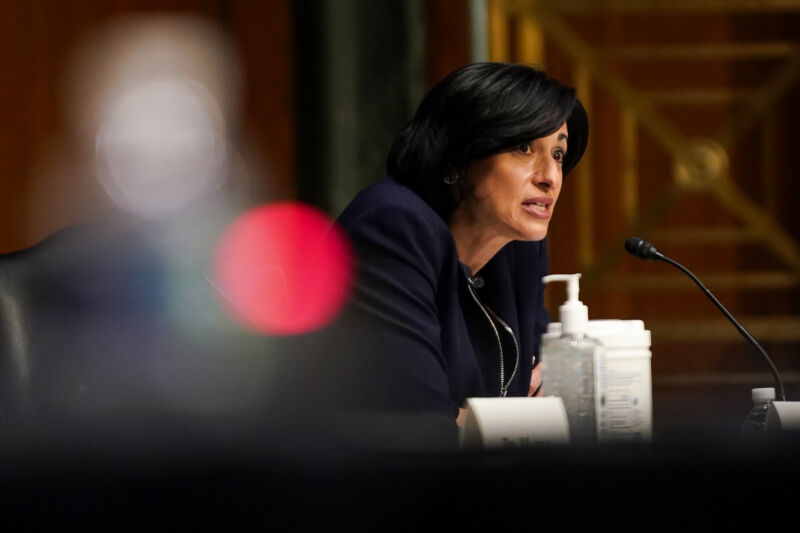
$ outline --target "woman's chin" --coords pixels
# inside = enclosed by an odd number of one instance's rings
[[[520,231],[520,235],[516,240],[527,241],[541,241],[546,237],[548,228],[547,225],[537,225],[537,227],[529,228],[531,227],[526,228],[522,231]]]

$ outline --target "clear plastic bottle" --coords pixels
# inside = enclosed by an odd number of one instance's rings
[[[562,326],[562,335],[551,342],[542,350],[541,359],[543,377],[542,392],[544,396],[560,396],[566,410],[570,433],[570,442],[574,444],[591,444],[597,442],[597,435],[595,385],[595,362],[600,349],[599,342],[586,335],[585,330],[588,319],[588,309],[578,299],[578,281],[580,274],[570,275],[550,275],[543,278],[545,283],[552,281],[568,281],[568,299],[560,308],[560,318]]]
[[[542,392],[544,396],[556,396],[561,398],[566,411],[570,432],[570,442],[577,444],[590,444],[597,441],[596,409],[595,400],[595,373],[594,362],[598,343],[583,334],[565,334],[551,343],[546,354],[542,354],[542,367],[543,377]]]
[[[766,420],[770,404],[775,400],[775,388],[754,388],[751,393],[753,404],[744,421],[741,427],[741,438],[743,443],[747,445],[756,445],[763,443],[766,429]]]

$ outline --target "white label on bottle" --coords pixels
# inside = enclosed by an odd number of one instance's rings
[[[606,376],[607,372],[606,359],[604,356],[605,351],[602,346],[598,345],[594,354],[594,363],[595,385],[594,389],[595,405],[595,418],[598,438],[599,440],[602,433],[603,421],[601,417],[603,416],[603,409],[605,384],[607,380]]]
[[[652,432],[652,419],[650,374],[649,369],[649,352],[642,352],[642,357],[616,357],[608,353],[598,360],[597,385],[597,418],[598,440],[603,441],[634,440],[649,440]]]

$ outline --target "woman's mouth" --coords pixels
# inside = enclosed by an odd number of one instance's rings
[[[550,208],[553,202],[551,198],[537,198],[524,201],[522,206],[525,211],[537,218],[551,218]]]

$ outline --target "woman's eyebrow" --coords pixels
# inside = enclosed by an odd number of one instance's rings
[[[558,140],[568,140],[568,135],[563,133],[558,136]]]

